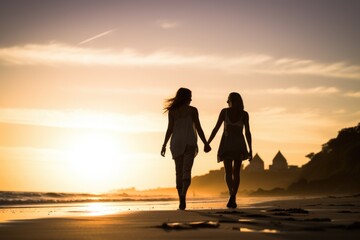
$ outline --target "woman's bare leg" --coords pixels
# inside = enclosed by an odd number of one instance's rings
[[[234,177],[233,160],[224,160],[225,176],[226,181],[228,188],[230,197],[228,202],[227,205],[228,208],[235,208],[237,207],[236,202],[236,195],[232,192],[234,192],[234,184],[236,183]]]
[[[233,186],[231,194],[234,195],[236,195],[237,194],[240,182],[240,174],[242,162],[237,160],[238,161],[234,161],[233,172]]]
[[[185,150],[185,152],[183,156],[182,154],[181,160],[176,163],[177,188],[179,197],[179,209],[184,210],[185,210],[186,206],[186,194],[191,182],[191,172],[195,156],[196,148],[191,146],[187,146]]]
[[[226,182],[229,192],[230,196],[232,194],[233,184],[234,184],[233,177],[233,169],[232,164],[233,160],[224,160],[223,163],[224,163],[225,173],[225,178]]]
[[[181,196],[183,188],[183,156],[177,157],[179,158],[174,159],[175,163],[176,173],[176,186],[179,197]]]

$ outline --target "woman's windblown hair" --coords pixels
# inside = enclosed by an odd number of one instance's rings
[[[164,112],[168,112],[167,111],[176,109],[191,101],[191,95],[192,97],[191,90],[190,90],[186,88],[179,88],[174,98],[167,99],[165,102]]]

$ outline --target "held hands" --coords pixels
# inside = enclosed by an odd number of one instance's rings
[[[204,146],[204,152],[207,153],[211,151],[211,147],[210,147],[209,143],[206,143]]]

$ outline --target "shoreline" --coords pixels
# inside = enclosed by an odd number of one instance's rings
[[[279,200],[257,203],[235,209],[218,208],[210,209],[192,209],[184,211],[176,210],[158,210],[124,211],[116,214],[97,216],[79,216],[22,220],[7,222],[0,225],[0,235],[10,239],[116,239],[120,238],[129,239],[183,239],[188,238],[197,239],[201,238],[208,239],[222,239],[226,238],[235,239],[242,237],[249,239],[272,239],[276,238],[293,239],[315,238],[338,239],[360,239],[360,205],[359,198],[346,197],[342,198],[320,198]]]
[[[90,216],[116,214],[124,212],[135,211],[171,210],[176,210],[178,207],[178,199],[169,200],[159,199],[152,201],[116,201],[82,202],[48,203],[0,205],[0,224],[4,222],[15,220],[29,220],[42,218],[61,217],[69,217]],[[190,197],[188,200],[188,206],[187,210],[197,210],[222,208],[225,206],[228,199],[223,197],[221,198],[207,198],[203,197],[199,198],[194,198]],[[282,200],[291,198],[289,197],[275,197],[252,197],[238,196],[238,206],[241,208],[265,202],[282,199]]]

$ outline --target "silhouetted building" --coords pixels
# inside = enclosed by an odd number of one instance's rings
[[[273,164],[271,165],[269,165],[269,170],[272,171],[281,171],[288,170],[288,164],[286,159],[279,150],[278,152],[274,158],[273,160]]]
[[[258,154],[256,153],[252,160],[251,160],[249,164],[245,169],[246,171],[255,172],[260,172],[264,171],[264,162]]]
[[[294,165],[289,165],[289,170],[292,170],[296,171],[300,169],[298,166]]]

